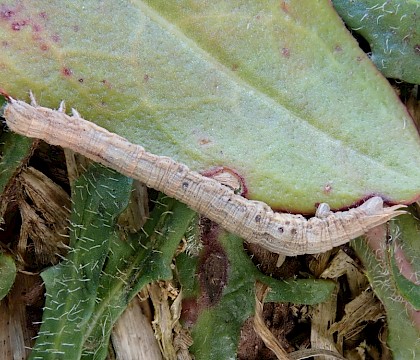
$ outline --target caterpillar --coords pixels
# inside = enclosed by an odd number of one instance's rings
[[[63,101],[57,111],[37,105],[31,93],[31,104],[8,97],[8,103],[3,111],[7,125],[12,131],[28,137],[41,139],[52,145],[56,145],[70,149],[119,172],[182,202],[194,210],[220,225],[228,231],[241,237],[248,242],[255,243],[272,252],[289,256],[324,252],[362,235],[370,229],[406,212],[400,209],[406,205],[396,205],[384,208],[382,198],[377,196],[369,199],[360,206],[343,212],[332,212],[327,204],[321,204],[314,217],[307,219],[301,215],[274,212],[267,204],[259,201],[249,200],[235,193],[231,188],[191,170],[187,166],[168,157],[155,155],[148,152],[141,146],[130,142],[126,139],[82,118],[74,108],[72,116],[66,115]]]

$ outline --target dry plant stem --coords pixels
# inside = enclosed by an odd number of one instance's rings
[[[287,353],[281,345],[277,339],[271,332],[266,325],[264,321],[263,314],[263,303],[265,298],[268,291],[268,287],[264,284],[257,282],[255,285],[255,306],[254,325],[254,329],[256,333],[260,336],[266,346],[276,355],[277,359],[282,360],[289,360]]]
[[[338,353],[325,349],[308,349],[300,350],[287,354],[278,341],[265,324],[263,316],[263,305],[265,297],[269,290],[267,286],[259,282],[256,282],[255,287],[255,304],[254,327],[256,333],[260,336],[264,343],[276,356],[280,360],[298,360],[316,357],[323,357],[328,356],[332,359],[347,360]]]
[[[342,212],[330,212],[327,204],[321,204],[316,216],[308,220],[300,215],[285,214],[273,212],[271,208],[262,202],[249,200],[235,193],[229,188],[210,178],[205,177],[168,157],[159,156],[146,152],[144,148],[81,118],[77,112],[73,110],[73,116],[65,115],[63,103],[58,111],[38,106],[34,102],[30,105],[22,101],[9,98],[9,103],[5,108],[4,114],[7,124],[12,131],[29,137],[42,139],[48,143],[70,149],[132,178],[136,179],[157,190],[186,204],[191,208],[219,224],[227,230],[240,236],[248,242],[255,243],[273,252],[291,256],[324,252],[349,241],[354,238],[404,212],[399,209],[404,205],[397,205],[384,209],[382,199],[378,197],[371,198],[359,207]]]

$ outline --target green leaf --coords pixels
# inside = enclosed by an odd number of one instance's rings
[[[15,263],[12,257],[6,254],[0,253],[0,300],[4,298],[8,294],[14,283],[17,271]]]
[[[420,346],[418,340],[420,336],[420,320],[417,313],[420,303],[420,286],[417,280],[417,276],[419,272],[419,259],[420,254],[418,221],[410,215],[403,215],[392,221],[389,226],[389,234],[384,234],[369,240],[369,244],[363,239],[357,239],[351,243],[366,267],[366,271],[369,281],[375,292],[384,305],[387,314],[388,332],[388,345],[392,351],[395,360],[413,359],[418,357],[420,353]]]
[[[420,310],[420,286],[415,284],[402,275],[399,270],[395,260],[393,252],[391,252],[390,262],[393,279],[397,288],[398,292],[400,293],[402,297],[412,305],[415,310]]]
[[[267,285],[272,286],[270,291],[267,295],[265,302],[288,302],[300,304],[315,305],[327,301],[333,290],[336,285],[333,281],[320,279],[305,279],[289,280],[282,282],[281,286],[273,286],[274,281],[278,283],[278,281],[270,278],[264,281]]]
[[[285,281],[276,280],[260,273],[244,251],[241,239],[224,231],[220,231],[217,237],[222,249],[218,249],[218,245],[214,243],[209,245],[212,250],[205,249],[202,255],[203,260],[199,261],[195,258],[184,255],[177,257],[177,267],[183,291],[183,295],[187,302],[194,296],[197,297],[197,303],[199,315],[192,329],[194,343],[190,349],[197,359],[228,359],[235,358],[239,339],[241,326],[255,312],[255,284],[257,280],[268,285],[271,289],[265,301],[287,302],[313,304],[327,300],[335,286],[333,282],[322,280],[310,280],[304,279]],[[206,285],[201,287],[197,278],[205,278],[209,277],[208,281],[201,281]],[[227,269],[226,280],[223,279],[223,269]],[[205,268],[210,268],[210,274],[203,273]],[[225,261],[219,259],[226,257]],[[197,276],[191,276],[194,272]],[[219,280],[219,286],[215,286]]]
[[[235,169],[245,180],[249,198],[266,201],[271,207],[310,213],[318,202],[329,202],[333,208],[347,206],[371,194],[378,193],[394,201],[407,201],[418,195],[420,186],[420,140],[411,119],[387,82],[378,72],[345,28],[328,0],[308,1],[291,0],[287,1],[165,1],[161,0],[121,2],[74,1],[65,3],[42,1],[19,3],[10,0],[2,3],[0,21],[1,52],[0,83],[13,96],[26,99],[30,88],[43,106],[56,107],[62,98],[68,105],[77,108],[84,117],[145,147],[151,152],[172,157],[200,172],[219,165]]]
[[[389,263],[389,267],[391,271],[391,278],[394,282],[397,290],[404,300],[410,303],[413,308],[417,311],[420,310],[420,287],[419,283],[415,283],[411,280],[407,279],[400,271],[395,258],[395,248],[400,249],[397,244],[395,246],[391,247],[390,251]],[[418,258],[410,259],[410,263],[417,260]],[[417,273],[413,273],[415,279],[417,277]]]
[[[132,235],[127,239],[116,239],[112,242],[107,262],[99,281],[96,304],[85,335],[87,340],[81,359],[105,359],[108,351],[108,342],[114,323],[126,308],[130,300],[148,283],[159,280],[168,280],[172,278],[172,271],[170,266],[175,252],[195,213],[183,204],[167,197],[160,196],[142,231],[136,235]]]
[[[413,211],[409,214],[398,217],[391,221],[390,236],[392,241],[397,243],[399,248],[402,250],[404,255],[409,259],[411,259],[411,265],[413,273],[420,273],[420,233],[418,215]]]
[[[109,338],[113,325],[132,299],[144,285],[152,281],[172,278],[172,271],[170,265],[176,249],[191,220],[195,213],[183,204],[166,197],[160,197],[142,231],[136,235],[121,234],[117,232],[116,218],[126,206],[131,192],[132,180],[100,166],[92,166],[73,186],[70,249],[67,257],[59,264],[44,271],[42,275],[46,285],[46,302],[40,334],[31,354],[31,359],[105,359],[108,351]]]
[[[355,31],[359,33],[369,42],[372,53],[370,57],[381,72],[387,77],[400,79],[411,83],[420,84],[420,62],[419,58],[420,52],[419,12],[420,0],[391,0],[380,2],[369,0],[350,1],[346,0],[332,0],[337,11],[347,24]]]
[[[419,263],[420,255],[420,248],[419,244],[420,234],[418,219],[410,214],[400,217],[391,223],[390,227],[392,243],[389,247],[389,252],[388,265],[391,271],[391,276],[398,291],[404,300],[410,303],[415,310],[420,310],[420,284],[418,280],[418,276],[420,269]]]
[[[118,238],[115,226],[116,218],[127,205],[131,189],[131,180],[105,168],[96,165],[90,167],[87,173],[83,175],[74,185],[72,198],[73,204],[71,219],[70,251],[65,259],[57,265],[49,268],[41,274],[46,286],[46,304],[44,309],[43,320],[36,343],[31,354],[31,359],[79,359],[81,355],[86,333],[95,305],[99,283],[99,279],[111,242]]]
[[[13,175],[17,172],[26,161],[31,154],[32,139],[27,138],[10,132],[5,132],[0,135],[0,149],[1,153],[0,162],[0,195],[2,194]]]

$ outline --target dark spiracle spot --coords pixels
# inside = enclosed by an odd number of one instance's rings
[[[258,224],[261,220],[261,215],[256,215],[255,218],[255,220]]]
[[[281,235],[284,231],[284,228],[282,227],[278,227],[278,230]]]
[[[291,230],[291,234],[294,235],[298,234],[297,233],[297,229],[296,228],[292,228]]]
[[[189,183],[187,182],[183,182],[182,185],[183,190],[185,190],[189,187]]]

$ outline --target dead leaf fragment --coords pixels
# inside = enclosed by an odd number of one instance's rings
[[[278,359],[285,360],[289,360],[287,353],[280,344],[276,337],[272,333],[265,324],[263,314],[263,303],[265,298],[268,291],[267,286],[257,281],[256,285],[255,304],[254,327],[256,333],[260,336],[264,343],[270,350],[274,352]]]
[[[56,263],[58,260],[58,254],[63,254],[67,251],[68,226],[71,204],[69,195],[63,189],[44,174],[32,167],[28,167],[20,175],[18,181],[22,190],[19,194],[17,201],[21,216],[22,222],[18,245],[18,252],[24,260],[28,253],[28,246],[32,247],[35,254],[35,262],[41,264]]]
[[[143,313],[137,297],[135,297],[130,303],[124,312],[114,326],[111,337],[113,346],[118,360],[119,359],[157,360],[162,360],[162,356],[156,339],[154,336],[152,327],[148,318]]]
[[[355,336],[365,327],[368,321],[375,322],[385,317],[384,309],[379,301],[370,290],[364,291],[352,301],[345,305],[345,314],[341,320],[333,324],[330,329],[331,333],[338,332],[338,338],[344,337],[349,338]]]

